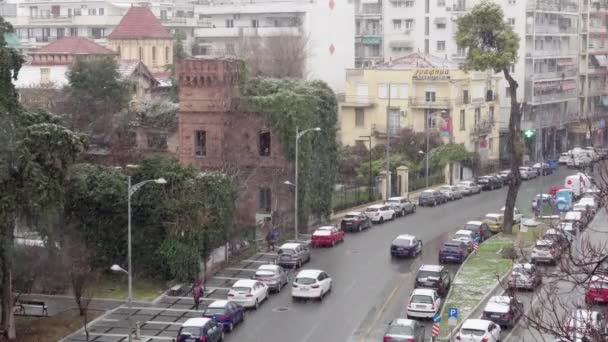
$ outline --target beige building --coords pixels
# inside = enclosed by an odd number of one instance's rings
[[[459,69],[458,65],[434,56],[414,53],[377,66],[372,69],[358,69],[348,70],[344,97],[340,100],[340,124],[339,139],[343,145],[368,144],[367,136],[371,136],[372,146],[385,143],[387,135],[396,136],[402,128],[409,128],[423,133],[426,127],[439,131],[445,143],[450,141],[462,144],[470,151],[477,151],[484,162],[497,161],[499,154],[499,137],[497,83],[498,79],[490,73],[480,72],[466,72]]]
[[[120,59],[133,60],[141,60],[152,73],[166,73],[167,67],[173,63],[173,42],[171,34],[168,31],[147,7],[131,7],[124,16],[108,37],[108,46],[118,53]]]

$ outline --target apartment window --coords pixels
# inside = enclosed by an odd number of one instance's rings
[[[424,47],[426,55],[427,54],[429,54],[429,39],[425,39],[424,43],[425,45]]]
[[[508,18],[507,21],[510,26],[514,27],[515,25],[515,18]]]
[[[462,91],[463,97],[463,104],[469,104],[469,94],[468,90],[464,90]]]
[[[105,37],[105,29],[103,28],[91,28],[91,36],[96,39],[100,39]]]
[[[437,51],[445,51],[445,41],[437,41]]]
[[[98,11],[99,16],[103,16],[105,13],[105,12],[104,8],[99,8]]]
[[[256,28],[259,27],[259,20],[255,19],[253,19],[252,22],[252,27]]]
[[[166,20],[167,18],[167,10],[161,10],[160,13],[160,19],[162,20]]]
[[[490,122],[494,122],[494,106],[489,106],[489,112],[488,114]]]
[[[402,20],[393,20],[393,29],[396,30],[401,30],[402,26]]]
[[[425,0],[425,13],[428,14],[430,10],[430,0]]]
[[[194,153],[196,157],[201,157],[206,156],[206,131],[197,130],[199,131],[195,131],[194,140],[195,138],[194,145]]]
[[[167,148],[167,136],[166,134],[156,133],[149,133],[146,135],[147,145],[149,149],[160,150],[166,150]]]
[[[68,11],[68,17],[70,17],[70,19],[73,15],[73,9],[69,8]]]
[[[82,10],[79,8],[75,8],[74,11],[74,16],[81,16],[82,14]]]
[[[466,48],[464,47],[457,47],[456,54],[458,56],[465,56],[466,54]]]
[[[481,109],[479,108],[475,108],[474,124],[476,127],[479,123],[481,118]]]
[[[157,63],[156,56],[157,58],[156,53],[156,48],[154,45],[152,48],[152,63],[155,64]]]
[[[271,211],[271,202],[272,204],[271,195],[271,190],[272,189],[264,187],[266,188],[260,188],[259,191],[259,210],[263,213],[270,213]]]
[[[427,128],[433,129],[436,128],[436,122],[435,117],[431,110],[426,110],[426,116],[427,120],[426,125],[427,123]]]
[[[232,19],[227,19],[226,22],[226,27],[230,28],[234,27],[234,20]]]
[[[121,51],[121,47],[119,45],[117,48],[117,53],[120,60],[122,57]]]
[[[405,29],[413,29],[414,27],[414,19],[406,19],[405,22]]]
[[[57,27],[56,32],[57,39],[60,39],[64,37],[65,35],[65,28],[58,28]]]
[[[460,125],[460,130],[462,131],[466,129],[465,112],[466,114],[465,110],[460,110],[460,119],[459,121]]]
[[[491,150],[493,149],[493,140],[494,140],[493,138],[489,138],[488,141],[488,149]]]
[[[425,35],[429,35],[430,29],[430,21],[429,17],[425,17]]]
[[[425,101],[428,102],[435,102],[436,100],[436,93],[433,91],[426,91],[425,94]]]
[[[362,108],[355,108],[355,126],[358,127],[363,127],[365,123],[364,120],[364,109]]]
[[[88,9],[88,15],[97,15],[97,10],[94,8],[90,8],[92,9]]]
[[[444,7],[445,5],[445,0],[437,0],[437,6],[440,7]]]
[[[259,155],[262,156],[270,156],[271,154],[271,135],[269,131],[264,131],[259,133]]]
[[[445,22],[440,22],[436,24],[436,27],[439,29],[446,29],[447,26]]]
[[[139,47],[138,50],[138,57],[141,62],[143,59],[143,47]]]
[[[50,83],[50,68],[40,68],[40,84],[42,85],[46,85]]]
[[[414,5],[414,1],[405,1],[405,7],[413,7]]]
[[[508,0],[508,4],[511,5],[515,5],[516,4],[516,0]]]

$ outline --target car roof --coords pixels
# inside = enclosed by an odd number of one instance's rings
[[[444,268],[443,266],[439,265],[422,265],[421,267],[420,265],[419,271],[428,271],[439,272],[443,270]]]
[[[240,279],[233,284],[232,287],[252,287],[255,283],[259,282],[257,280],[249,279]]]
[[[481,225],[484,223],[480,221],[469,221],[465,224],[468,225]]]
[[[472,235],[473,233],[472,231],[463,229],[458,230],[455,234],[457,235],[460,234]]]
[[[186,320],[182,325],[182,327],[200,327],[204,326],[207,322],[211,321],[211,318],[202,317],[198,317],[196,318],[191,318]]]
[[[348,215],[354,215],[352,216],[357,215],[361,215],[362,213],[363,212],[359,212],[353,211],[354,212],[349,212],[345,214],[345,216]]]
[[[433,193],[437,190],[425,190],[423,191],[421,192],[423,193]]]
[[[403,235],[398,235],[395,239],[395,240],[399,239],[408,240],[415,240],[416,238],[415,236],[407,234],[401,234]]]
[[[325,226],[321,226],[316,229],[318,230],[330,230],[336,228],[335,226],[331,225],[327,225]]]
[[[227,300],[215,300],[206,307],[211,308],[223,308],[230,302]]]
[[[401,200],[406,198],[404,197],[392,197],[388,198],[388,200]]]
[[[279,247],[281,248],[279,249],[293,249],[298,248],[296,247],[303,245],[299,243],[285,243]]]
[[[538,239],[540,240],[537,240],[535,245],[544,246],[550,246],[554,244],[554,242],[550,240],[542,239]]]
[[[447,241],[443,242],[443,245],[448,245],[461,247],[464,243],[462,240],[459,240],[454,239]]]
[[[566,213],[564,217],[566,219],[570,217],[576,217],[574,218],[581,217],[582,217],[582,213],[577,211],[570,211]]]
[[[531,269],[534,265],[530,263],[518,263],[513,265],[513,268],[522,268]]]
[[[504,214],[493,213],[489,213],[484,216],[486,217],[491,217],[496,218],[504,216]]]
[[[511,300],[510,297],[506,296],[492,296],[486,305],[484,309],[484,311],[500,313],[507,313],[509,310],[509,304]]]
[[[319,274],[323,272],[322,270],[310,269],[306,269],[308,270],[301,270],[296,276],[297,278],[301,277],[312,278],[316,278]]]
[[[418,288],[413,290],[412,295],[420,295],[433,296],[436,291],[433,289],[428,289]]]
[[[555,229],[551,228],[545,231],[545,235],[560,235],[562,234]]]
[[[259,266],[257,270],[262,270],[275,271],[279,270],[279,267],[281,266],[274,264],[267,264]]]
[[[414,326],[416,323],[416,321],[409,319],[402,318],[399,318],[395,319],[390,323],[391,325],[406,326]]]
[[[375,208],[373,209],[381,208],[385,206],[384,204],[373,204],[375,205],[371,205],[366,208]]]
[[[480,319],[468,319],[462,324],[461,329],[472,329],[487,330],[488,326],[492,323],[492,321]]]

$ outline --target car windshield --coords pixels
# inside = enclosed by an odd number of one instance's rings
[[[375,212],[379,210],[378,208],[368,208],[367,207],[366,212]]]
[[[530,273],[530,269],[521,266],[517,266],[513,268],[513,273],[522,274],[526,275]]]
[[[414,336],[414,330],[412,326],[394,325],[390,325],[389,329],[387,333],[389,335]]]
[[[459,234],[455,234],[454,238],[460,238],[469,239],[472,237],[468,234],[461,233]]]
[[[411,300],[413,303],[432,304],[432,297],[427,295],[413,295]]]
[[[422,192],[420,195],[420,197],[424,198],[425,197],[431,197],[433,196],[433,192]]]
[[[232,289],[234,292],[245,293],[249,293],[251,292],[251,288],[247,287],[232,287]]]
[[[272,277],[276,274],[272,271],[268,270],[263,270],[265,271],[257,271],[255,274],[256,277],[262,277],[260,278],[268,277]]]
[[[350,215],[348,214],[343,217],[346,219],[355,219],[359,217],[356,215]]]
[[[478,225],[470,224],[466,224],[464,227],[464,229],[472,231],[478,231],[476,230],[480,229],[480,226]]]
[[[394,245],[401,246],[408,246],[412,245],[412,240],[406,239],[395,239],[393,242]]]
[[[198,338],[200,337],[200,327],[197,327],[189,326],[187,327],[182,327],[179,332],[180,337],[181,336],[184,335],[193,337]]]
[[[461,187],[467,187],[471,185],[470,183],[459,183],[458,186]]]
[[[485,218],[487,221],[496,222],[497,222],[498,219],[495,217],[490,217],[486,216]]]
[[[313,284],[317,281],[316,280],[315,278],[305,277],[300,277],[296,278],[295,282],[299,284],[308,285]]]
[[[549,245],[538,245],[538,243],[535,247],[535,249],[543,251],[549,251],[551,249]]]
[[[443,249],[452,250],[456,250],[461,249],[461,245],[459,244],[450,243],[446,243],[443,245]]]
[[[461,335],[467,335],[478,336],[482,336],[486,333],[485,332],[484,330],[474,329],[467,329],[463,328],[462,330],[461,328]]]
[[[434,277],[439,278],[440,274],[439,272],[429,271],[419,271],[417,277],[418,278],[423,278]]]
[[[208,308],[204,310],[204,315],[221,315],[225,314],[225,308]]]
[[[443,186],[442,188],[441,186],[439,190],[442,191],[450,191],[453,189],[449,186]]]
[[[399,204],[400,202],[400,200],[390,199],[386,201],[387,203],[392,204]]]

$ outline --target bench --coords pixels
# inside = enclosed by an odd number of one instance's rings
[[[179,284],[170,288],[169,291],[168,295],[171,296],[177,297],[185,295],[186,290],[184,289],[185,285],[183,284]]]
[[[15,305],[14,309],[14,313],[17,315],[42,316],[48,316],[48,307],[45,302],[41,301],[31,300],[18,300]],[[40,315],[28,314],[25,308],[38,308],[42,311]]]

